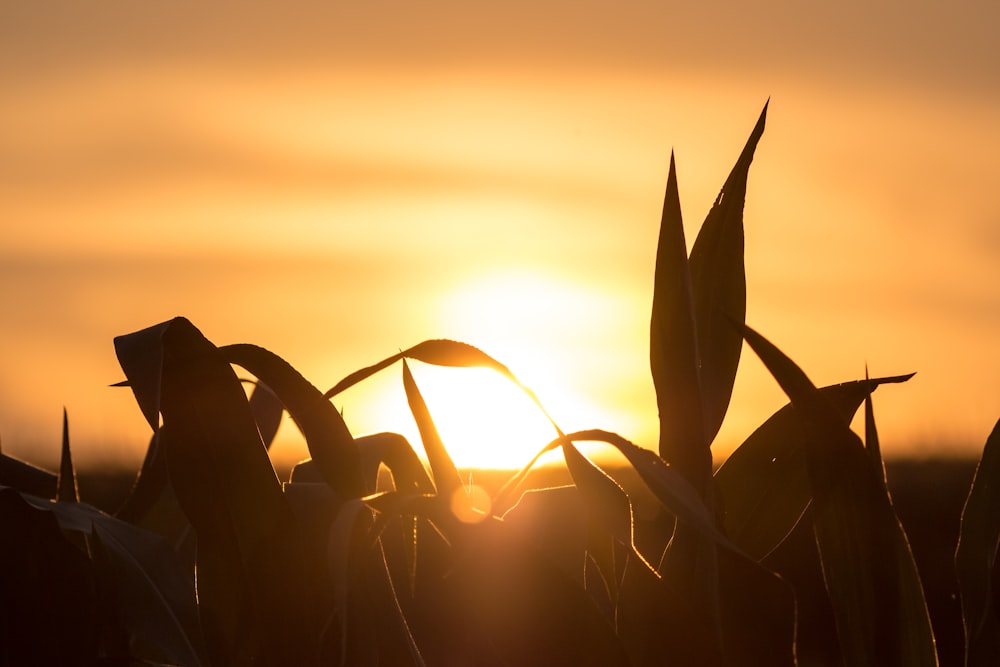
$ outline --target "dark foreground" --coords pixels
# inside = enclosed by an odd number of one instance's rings
[[[927,460],[898,460],[887,463],[888,484],[895,507],[908,536],[923,582],[938,646],[941,665],[962,665],[963,632],[953,560],[958,534],[961,511],[975,471],[975,462],[961,459],[931,459]],[[836,663],[838,654],[832,611],[825,597],[817,553],[807,516],[786,542],[767,559],[766,564],[790,582],[798,592],[798,658],[802,666]],[[85,471],[79,474],[81,500],[111,512],[121,503],[134,479],[134,473]],[[567,484],[570,478],[562,468],[544,467],[533,472],[527,483],[534,488]],[[635,490],[643,488],[629,472],[617,470],[612,473],[634,496],[636,519],[641,520],[649,506]],[[478,470],[472,473],[475,483],[494,490],[512,475],[511,471]]]

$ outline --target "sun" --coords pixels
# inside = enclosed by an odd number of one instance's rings
[[[509,368],[522,384],[531,389],[564,432],[624,423],[621,411],[588,394],[594,383],[586,375],[593,372],[586,350],[600,344],[614,347],[617,341],[599,340],[615,327],[623,304],[610,293],[546,273],[513,269],[479,274],[440,298],[432,314],[431,328],[439,337],[457,340],[476,346]],[[527,463],[557,435],[556,429],[536,403],[515,383],[491,369],[440,367],[411,360],[410,369],[447,450],[459,468],[519,469]],[[423,452],[418,431],[407,404],[401,378],[401,368],[396,364],[334,398],[354,434],[390,431],[404,435],[422,456]],[[542,462],[562,459],[559,452],[551,452]],[[401,349],[420,341],[405,341]]]

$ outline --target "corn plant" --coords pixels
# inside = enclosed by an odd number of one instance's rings
[[[766,106],[688,253],[682,221],[675,161],[671,155],[654,271],[649,358],[661,428],[655,450],[641,448],[616,433],[598,429],[566,433],[551,418],[554,437],[539,453],[560,449],[572,485],[547,488],[525,486],[537,456],[496,491],[486,512],[473,503],[409,368],[414,363],[493,369],[543,404],[506,366],[474,346],[451,340],[428,340],[352,373],[324,393],[275,353],[249,344],[217,346],[181,317],[115,339],[116,354],[152,437],[127,501],[111,514],[79,501],[65,415],[61,470],[56,475],[3,455],[0,459],[0,514],[6,541],[0,552],[0,664],[351,665],[797,665],[796,590],[768,563],[795,530],[811,530],[839,642],[829,661],[849,665],[937,665],[938,659],[920,578],[886,484],[870,394],[880,385],[905,382],[910,376],[864,378],[818,389],[788,357],[746,324],[743,209],[749,168],[764,129]],[[989,438],[966,506],[956,559],[967,638],[967,666],[1000,662],[999,523],[1000,424]],[[717,469],[711,449],[728,408],[744,342],[758,355],[790,400],[765,422]],[[397,364],[426,459],[399,433],[354,436],[333,401],[341,391]],[[311,456],[279,481],[267,451],[286,412],[302,434]],[[576,447],[579,442],[598,442],[621,453],[629,467],[603,469]],[[850,422],[865,404],[865,438],[851,431]],[[656,512],[640,517],[633,510],[639,497],[651,498]]]

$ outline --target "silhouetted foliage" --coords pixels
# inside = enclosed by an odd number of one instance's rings
[[[470,495],[410,371],[410,362],[492,369],[538,400],[505,365],[471,345],[449,340],[429,340],[357,370],[324,393],[273,352],[246,343],[216,347],[188,320],[180,317],[115,339],[115,352],[152,435],[141,471],[114,516],[80,500],[66,421],[58,476],[0,454],[0,520],[6,537],[0,547],[0,663],[7,665],[92,664],[263,665],[795,665],[799,656],[813,664],[937,665],[935,637],[920,573],[887,485],[869,396],[879,385],[905,382],[910,376],[858,379],[818,390],[787,356],[745,324],[746,286],[743,257],[743,205],[751,161],[764,130],[766,106],[687,255],[675,162],[671,156],[655,269],[649,357],[661,424],[657,451],[641,448],[617,434],[598,429],[559,434],[543,451],[562,449],[565,486],[533,487],[535,457],[523,470],[493,485],[492,506],[483,508]],[[993,430],[966,504],[956,559],[969,666],[1000,664],[999,437]],[[790,399],[715,470],[711,447],[729,405],[743,341],[759,356]],[[356,438],[331,398],[397,363],[429,466],[403,436],[391,432]],[[311,455],[281,482],[267,453],[285,411],[303,434]],[[623,455],[628,467],[604,470],[575,446],[580,442],[602,443]],[[867,409],[864,441],[848,426],[863,402]]]

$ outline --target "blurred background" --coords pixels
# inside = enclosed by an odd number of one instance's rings
[[[564,430],[601,427],[655,447],[656,409],[648,367],[648,326],[657,231],[670,151],[674,150],[689,245],[769,97],[768,125],[751,170],[745,213],[749,323],[790,355],[817,384],[917,371],[910,383],[880,388],[874,398],[884,450],[889,457],[976,456],[1000,413],[1000,168],[1000,4],[983,0],[873,4],[851,0],[824,6],[783,1],[742,2],[394,2],[101,2],[8,0],[0,5],[0,442],[5,453],[51,467],[58,458],[62,407],[66,407],[79,466],[138,466],[150,434],[128,390],[107,387],[121,378],[112,338],[185,314],[215,343],[252,342],[278,352],[323,391],[349,373],[427,338],[456,338],[480,347],[503,362],[539,395]],[[420,368],[413,372],[460,466],[520,466],[553,435],[533,407],[489,373]],[[394,429],[416,440],[396,367],[336,398],[355,434]],[[715,446],[720,460],[786,399],[746,349],[729,414]],[[273,454],[290,461],[307,456],[291,425],[284,425]]]

